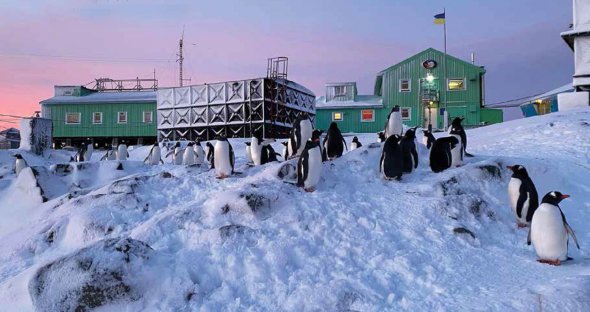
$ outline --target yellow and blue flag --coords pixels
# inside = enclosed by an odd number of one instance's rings
[[[434,16],[434,23],[437,24],[445,24],[445,12],[438,14]]]

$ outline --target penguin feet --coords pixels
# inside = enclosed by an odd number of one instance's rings
[[[219,176],[216,176],[216,179],[224,179],[228,177],[227,175],[223,174]]]
[[[317,189],[315,187],[312,187],[308,188],[304,188],[305,192],[313,192]]]
[[[525,228],[529,226],[527,224],[518,222],[517,225],[518,228]]]
[[[553,260],[539,259],[538,262],[541,263],[547,264],[555,266],[559,266],[561,262],[559,259]]]

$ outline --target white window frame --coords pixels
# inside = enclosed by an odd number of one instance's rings
[[[121,111],[117,113],[117,123],[120,124],[126,124],[128,121],[128,112],[124,111]],[[124,113],[125,115],[125,121],[121,121],[120,118],[121,113]]]
[[[399,83],[398,86],[399,92],[411,92],[411,79],[399,79]],[[402,82],[404,82],[407,81],[408,83],[408,88],[406,89],[402,89]]]
[[[340,96],[346,96],[346,86],[334,86],[334,95],[335,97]],[[341,93],[337,92],[340,88],[342,91]]]
[[[375,110],[373,109],[361,109],[360,112],[360,122],[374,122],[375,120]],[[372,113],[372,118],[371,120],[367,120],[363,119],[363,111],[371,111]]]
[[[142,115],[142,119],[143,123],[153,123],[153,112],[151,111],[143,111]],[[146,114],[149,114],[150,118],[150,121],[146,121]]]
[[[65,124],[81,124],[81,113],[79,112],[66,112],[65,117]],[[68,115],[77,115],[78,117],[78,122],[68,122]]]
[[[448,78],[447,81],[447,91],[452,91],[450,92],[459,91],[465,91],[467,88],[466,78]],[[450,89],[450,87],[449,85],[452,80],[462,80],[463,82],[463,88],[461,89]]]
[[[334,111],[333,113],[332,111],[332,121],[339,122],[339,121],[343,121],[344,119],[344,113],[340,111],[338,112]],[[336,114],[340,114],[341,119],[336,119]]]
[[[103,122],[103,113],[101,112],[93,112],[92,115],[92,124],[102,124]],[[96,122],[94,117],[95,117],[96,114],[100,114],[100,121],[98,122]]]
[[[402,120],[411,120],[412,118],[411,119],[412,113],[412,108],[410,107],[401,107],[400,110],[400,115],[402,116]],[[407,110],[408,112],[408,117],[403,117],[403,113],[402,112],[403,110]]]

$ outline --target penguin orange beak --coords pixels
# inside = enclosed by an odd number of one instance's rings
[[[564,195],[566,194],[562,195],[561,194],[561,199],[565,199],[570,197],[570,195]]]
[[[513,166],[507,166],[506,168],[511,169],[509,170],[513,170]]]

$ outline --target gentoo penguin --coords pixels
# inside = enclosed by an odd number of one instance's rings
[[[403,156],[401,147],[398,143],[400,139],[399,135],[393,134],[388,137],[385,142],[383,146],[380,162],[379,170],[383,175],[386,180],[396,179],[397,181],[401,180],[403,169]]]
[[[270,144],[265,144],[264,146],[263,144],[262,155],[262,164],[278,161],[277,156],[281,156],[282,155],[278,154]]]
[[[423,130],[423,144],[428,148],[426,149],[430,149],[436,140],[437,139],[433,136],[432,131],[428,130]]]
[[[453,136],[450,136],[437,139],[432,146],[429,159],[430,159],[430,166],[433,172],[440,172],[445,170],[451,167],[452,161],[452,155],[451,150],[460,144],[457,138]]]
[[[214,162],[215,157],[215,153],[214,146],[209,142],[206,143],[207,150],[207,154],[206,158],[209,163],[210,168],[213,169],[215,168],[215,160]]]
[[[451,134],[450,136],[456,138],[458,142],[459,143],[452,147],[451,151],[452,157],[452,161],[451,166],[453,167],[457,167],[462,165],[463,163],[464,151],[461,143],[461,139],[459,135],[455,134]]]
[[[354,136],[351,143],[351,151],[356,149],[362,147],[362,145],[360,141],[359,141],[357,136]]]
[[[297,186],[303,187],[306,192],[311,192],[315,191],[316,187],[320,180],[322,167],[322,158],[320,146],[320,137],[316,134],[319,132],[315,132],[309,140],[307,141],[299,159],[297,169]]]
[[[195,144],[193,146],[195,152],[196,158],[195,163],[198,165],[200,165],[204,163],[205,158],[205,154],[203,148],[199,139],[197,139],[196,141],[195,139]]]
[[[256,165],[260,165],[265,164],[262,161],[263,147],[263,143],[262,132],[255,132],[251,139],[250,146],[251,159],[255,166]]]
[[[403,170],[404,173],[410,173],[418,167],[419,160],[415,140],[416,142],[416,137],[415,132],[417,128],[411,128],[407,130],[404,136],[401,141],[400,145],[401,145],[404,163]]]
[[[308,115],[304,113],[297,117],[293,124],[293,128],[291,129],[288,148],[289,148],[289,156],[292,157],[299,156],[304,149],[306,145],[307,140],[309,140],[312,136],[313,127],[309,119]]]
[[[76,162],[81,162],[85,161],[85,157],[87,148],[85,143],[82,143],[80,148],[78,150],[74,158]]]
[[[244,142],[246,146],[245,148],[245,152],[247,161],[247,163],[254,163],[253,160],[251,150],[251,142]]]
[[[102,161],[105,160],[116,160],[116,154],[117,154],[115,150],[111,147],[111,149],[106,150],[105,154],[102,156],[100,160]]]
[[[184,150],[184,152],[182,160],[183,164],[188,166],[193,165],[196,163],[196,154],[193,147],[194,143],[191,141]]]
[[[341,157],[343,153],[345,148],[347,148],[346,143],[335,121],[330,124],[330,125],[323,143],[323,152],[326,156],[327,160],[332,160],[336,158]]]
[[[474,156],[466,152],[467,138],[466,133],[463,126],[462,127],[462,122],[465,118],[455,117],[451,123],[451,127],[449,129],[449,134],[454,134],[459,136],[462,146],[463,153],[464,155],[469,157],[473,157]]]
[[[400,107],[396,104],[392,109],[388,116],[387,121],[387,125],[384,132],[385,132],[385,136],[386,138],[392,135],[397,135],[401,136],[403,133],[403,126],[402,117],[400,111]]]
[[[25,160],[22,156],[21,154],[15,154],[14,157],[16,158],[15,165],[15,172],[17,177],[23,169],[27,167],[28,167],[28,165]]]
[[[122,161],[127,160],[127,159],[129,156],[129,154],[127,150],[127,146],[124,144],[119,144],[117,149],[116,158],[117,160]]]
[[[161,158],[161,150],[159,145],[156,141],[156,143],[154,143],[149,152],[147,156],[144,160],[144,163],[146,163],[150,165],[157,165],[160,163],[164,164]]]
[[[382,131],[377,133],[378,137],[377,143],[378,142],[379,143],[385,142],[386,136],[385,137],[385,132]]]
[[[231,145],[225,136],[222,136],[218,138],[214,148],[214,164],[216,173],[216,177],[222,179],[228,177],[234,173],[234,154],[233,149]]]
[[[172,156],[172,164],[179,165],[183,164],[182,163],[183,157],[183,150],[181,147],[180,141],[176,141],[173,148],[165,155],[165,158],[168,158],[171,154]]]
[[[543,197],[542,202],[533,215],[527,241],[528,246],[532,243],[539,258],[538,262],[559,265],[561,261],[568,260],[568,234],[572,236],[577,247],[579,250],[579,245],[574,232],[567,222],[565,217],[558,204],[564,199],[569,197],[569,195],[565,195],[557,191],[553,191],[548,193]]]
[[[285,141],[280,143],[284,146],[283,149],[282,154],[283,160],[287,160],[289,156],[288,141]]]
[[[85,161],[91,161],[91,158],[94,150],[93,148],[93,144],[92,142],[88,142],[88,144],[86,146],[86,150],[84,156]]]
[[[538,194],[534,184],[528,174],[527,170],[522,165],[516,165],[512,166],[507,166],[508,169],[512,170],[513,174],[508,185],[508,194],[511,206],[517,220],[518,227],[525,227],[529,225],[538,206]]]

